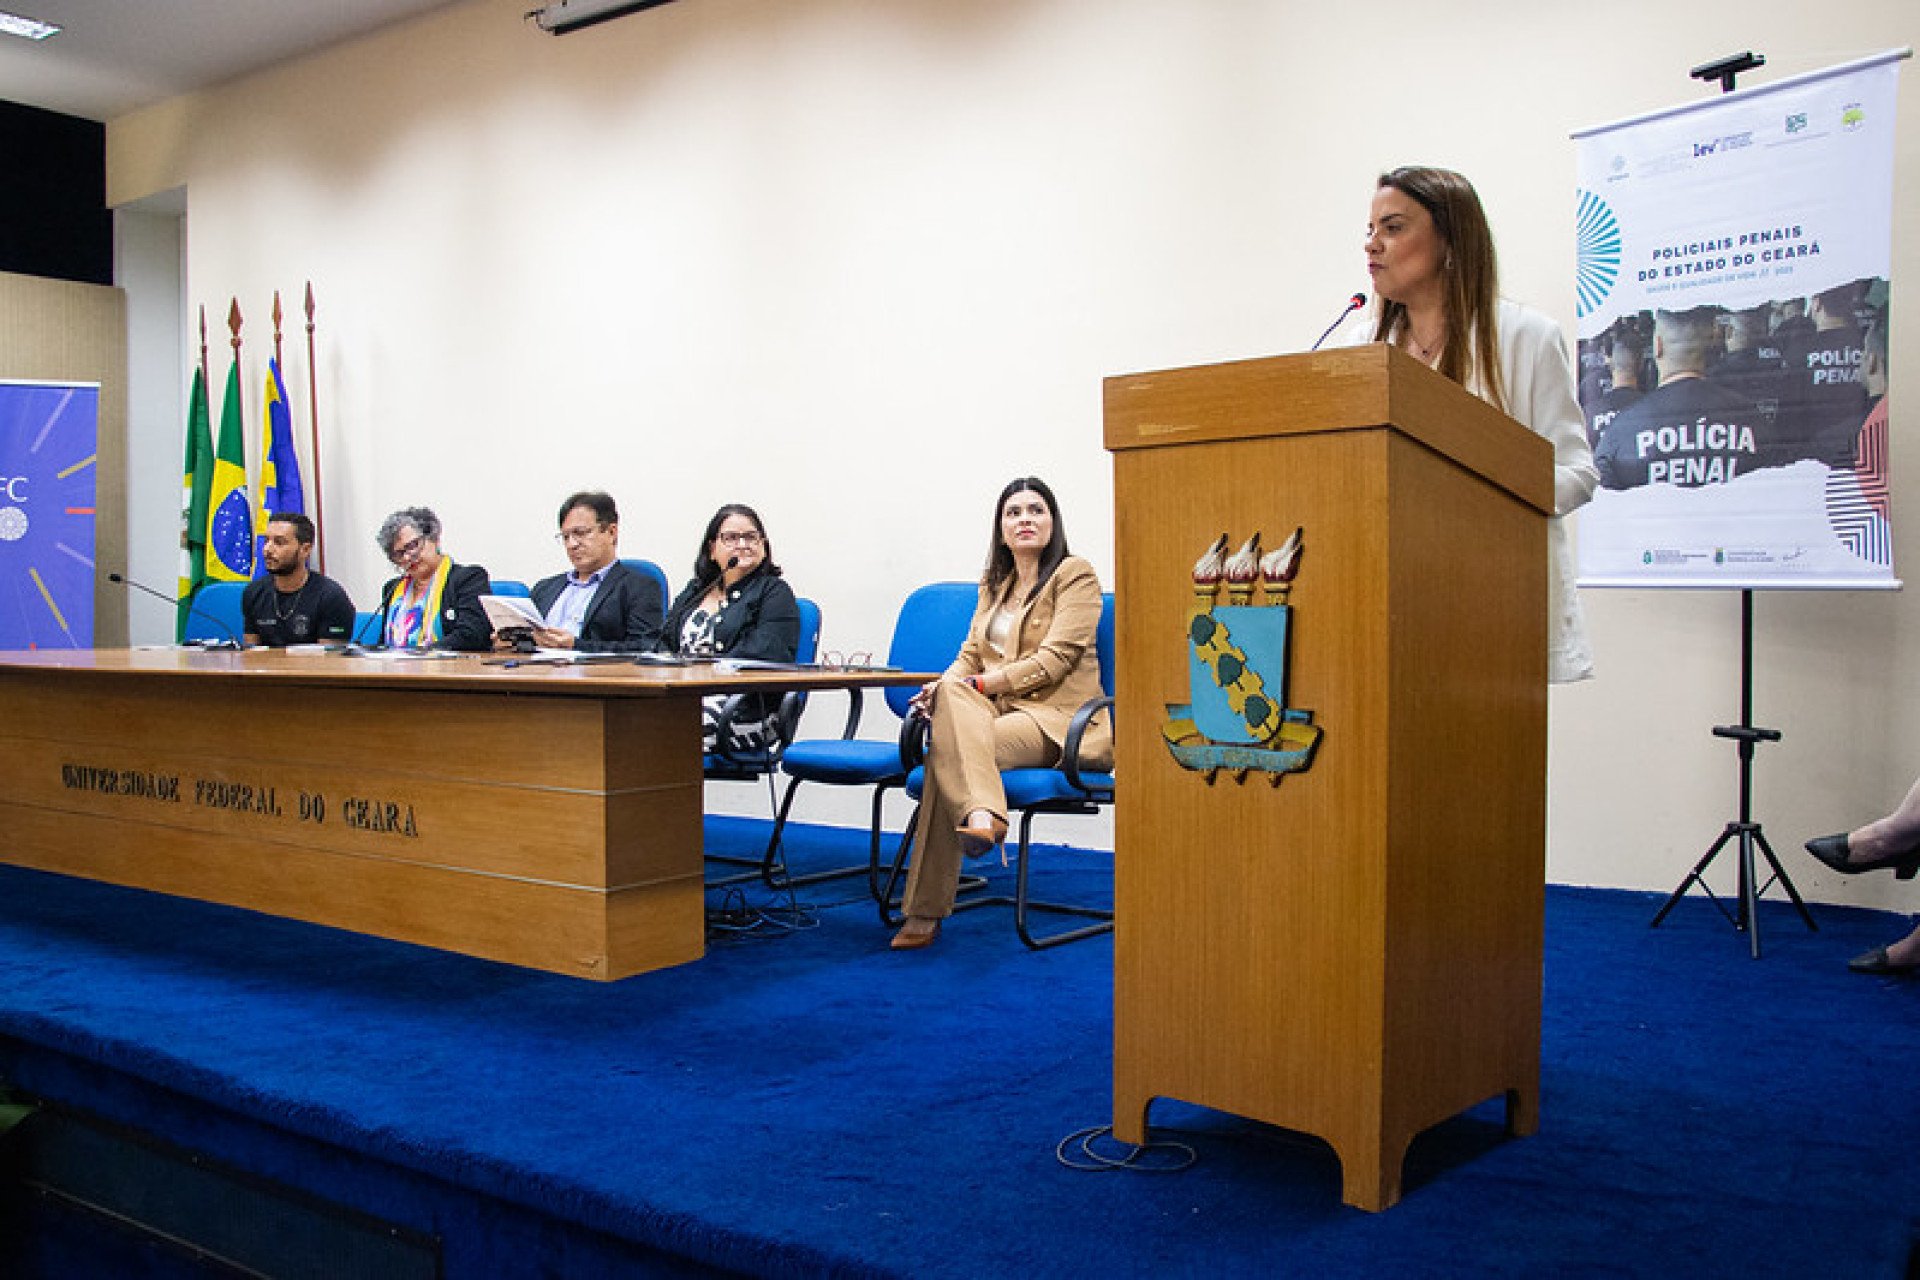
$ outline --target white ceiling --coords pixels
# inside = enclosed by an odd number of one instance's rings
[[[446,5],[459,0],[0,0],[0,9],[62,25],[64,31],[40,43],[0,34],[0,99],[100,121],[170,97],[208,87]]]

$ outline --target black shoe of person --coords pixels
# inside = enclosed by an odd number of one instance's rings
[[[1897,879],[1912,879],[1920,869],[1920,850],[1907,850],[1865,862],[1851,862],[1847,833],[1842,833],[1808,840],[1804,846],[1810,854],[1827,866],[1843,874],[1858,874],[1885,868],[1894,868]]]
[[[1920,963],[1900,963],[1892,961],[1887,947],[1881,946],[1850,960],[1848,967],[1852,972],[1882,976],[1905,976],[1920,972]]]

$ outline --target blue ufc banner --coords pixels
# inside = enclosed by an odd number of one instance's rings
[[[99,384],[0,381],[0,583],[0,649],[89,648],[93,640],[96,462]]]

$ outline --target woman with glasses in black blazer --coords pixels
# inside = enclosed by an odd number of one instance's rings
[[[669,607],[661,634],[661,649],[687,657],[784,662],[795,660],[800,636],[800,617],[796,597],[772,558],[770,543],[758,513],[744,504],[727,504],[718,510],[708,524],[694,562],[694,576]],[[752,751],[767,745],[776,698],[757,698],[737,710],[730,726],[729,748]],[[717,723],[727,696],[706,698],[706,750],[713,751]]]

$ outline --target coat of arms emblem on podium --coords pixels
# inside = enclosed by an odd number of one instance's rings
[[[1285,707],[1291,606],[1287,601],[1303,550],[1302,530],[1298,529],[1279,548],[1262,558],[1257,531],[1234,555],[1227,557],[1228,535],[1222,534],[1193,569],[1194,604],[1188,616],[1189,704],[1168,704],[1163,736],[1175,760],[1187,770],[1204,773],[1210,785],[1224,769],[1242,784],[1251,772],[1260,772],[1276,787],[1286,774],[1307,769],[1322,733],[1309,712]],[[1223,583],[1228,603],[1218,603]]]

